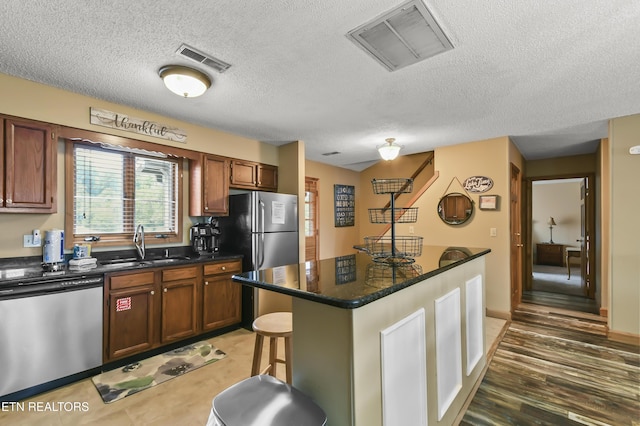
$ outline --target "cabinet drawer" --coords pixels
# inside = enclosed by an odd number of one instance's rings
[[[192,266],[188,267],[184,267],[180,268],[163,270],[162,273],[162,280],[163,282],[167,281],[171,281],[180,280],[197,277],[197,266]]]
[[[241,261],[230,261],[228,262],[223,262],[207,264],[204,265],[204,275],[212,275],[226,273],[232,273],[241,272]]]
[[[141,286],[144,285],[154,284],[155,280],[155,275],[153,271],[148,271],[144,272],[123,275],[113,276],[109,278],[110,289],[118,289]]]

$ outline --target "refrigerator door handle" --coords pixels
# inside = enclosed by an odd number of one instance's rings
[[[265,251],[264,247],[265,243],[265,235],[263,231],[260,235],[259,248],[258,250],[259,254],[259,260],[258,269],[262,268],[265,258]]]
[[[259,198],[259,227],[260,225],[259,232],[259,236],[258,259],[258,269],[260,269],[264,263],[264,241],[265,235],[264,237],[265,223],[265,203]]]

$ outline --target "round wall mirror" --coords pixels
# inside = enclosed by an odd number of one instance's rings
[[[444,222],[450,225],[457,225],[465,223],[472,216],[474,207],[471,199],[467,195],[460,193],[451,193],[442,197],[438,205],[438,215]]]
[[[462,247],[448,247],[442,254],[439,260],[439,267],[443,267],[467,258],[472,255],[468,248]]]

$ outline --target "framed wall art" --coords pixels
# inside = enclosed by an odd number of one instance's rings
[[[355,222],[355,187],[350,185],[344,185],[334,184],[334,195],[335,227],[339,227],[354,226]]]
[[[479,206],[480,210],[499,210],[499,195],[481,195],[479,198]]]

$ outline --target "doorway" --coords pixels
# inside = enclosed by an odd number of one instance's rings
[[[559,307],[571,310],[594,313],[600,312],[595,300],[594,259],[595,209],[593,189],[594,175],[536,178],[527,180],[528,191],[527,228],[528,255],[522,298],[523,302]]]

